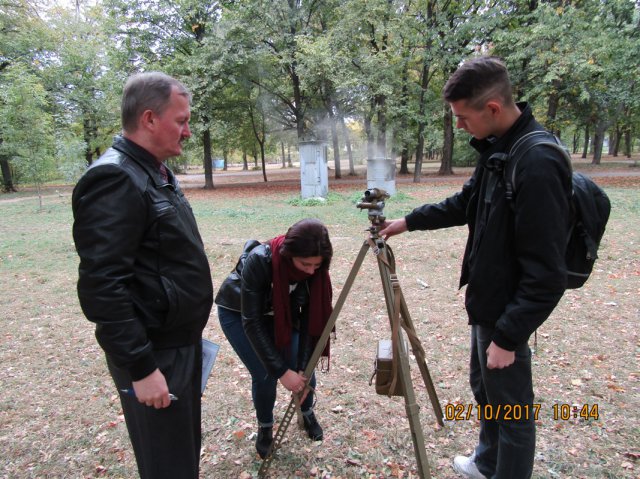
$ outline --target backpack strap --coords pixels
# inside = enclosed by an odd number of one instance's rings
[[[536,130],[528,133],[519,138],[512,146],[508,155],[507,166],[505,169],[505,197],[511,203],[514,197],[515,189],[516,168],[519,161],[529,150],[537,146],[548,146],[560,152],[572,174],[572,166],[570,154],[566,148],[558,138],[558,137],[545,130]]]
[[[531,149],[537,146],[548,146],[560,152],[572,174],[572,168],[571,157],[567,149],[561,142],[557,136],[546,130],[536,130],[528,133],[519,138],[512,146],[506,158],[506,165],[504,169],[504,177],[505,197],[510,206],[511,210],[515,212],[514,196],[515,192],[516,168],[520,159]],[[537,350],[537,328],[534,332],[534,346],[532,350],[533,355]],[[574,194],[572,189],[571,196]]]

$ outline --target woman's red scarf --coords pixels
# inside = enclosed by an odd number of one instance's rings
[[[299,270],[293,265],[291,258],[283,257],[280,253],[280,248],[286,236],[282,235],[272,239],[269,243],[271,248],[272,266],[273,298],[275,344],[279,349],[288,347],[291,341],[292,321],[289,296],[290,292],[289,285],[306,280],[308,281],[310,297],[308,327],[308,333],[316,343],[322,333],[332,311],[332,288],[328,269],[320,267],[311,276]],[[329,342],[328,340],[322,355],[329,357]]]

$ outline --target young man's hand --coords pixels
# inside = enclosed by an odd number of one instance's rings
[[[505,368],[509,366],[515,362],[515,352],[506,350],[498,346],[492,341],[486,351],[487,357],[487,369],[500,369]]]
[[[382,229],[379,230],[378,234],[384,238],[385,240],[392,236],[408,231],[405,218],[395,220],[387,221],[383,223]]]

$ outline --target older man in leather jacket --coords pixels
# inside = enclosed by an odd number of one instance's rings
[[[96,337],[106,356],[108,367],[118,390],[141,478],[198,478],[201,438],[201,337],[212,307],[213,290],[209,265],[192,210],[172,173],[164,164],[165,159],[181,154],[183,140],[189,138],[190,94],[180,82],[164,74],[153,72],[132,76],[125,86],[122,102],[123,135],[116,138],[111,148],[87,170],[74,189],[72,203],[74,216],[73,237],[80,257],[78,295],[83,312],[96,326]]]

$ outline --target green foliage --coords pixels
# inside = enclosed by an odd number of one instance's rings
[[[160,69],[181,79],[193,93],[191,126],[194,134],[184,158],[175,160],[174,168],[202,162],[205,132],[210,133],[213,155],[239,159],[243,154],[279,158],[281,141],[296,150],[298,140],[315,138],[330,141],[335,122],[344,117],[351,126],[354,143],[369,142],[358,157],[374,155],[373,142],[386,157],[404,150],[414,154],[420,141],[426,154],[444,150],[442,86],[461,60],[471,55],[491,53],[504,57],[512,74],[517,99],[530,101],[540,122],[567,137],[588,127],[601,144],[607,130],[629,131],[630,142],[640,138],[640,101],[637,79],[640,68],[639,4],[628,0],[565,2],[454,2],[367,0],[304,2],[249,0],[241,2],[141,0],[108,0],[97,5],[77,4],[73,11],[56,5],[37,7],[31,0],[0,4],[0,86],[6,93],[23,80],[9,73],[12,68],[20,68],[47,93],[29,109],[32,118],[38,108],[49,127],[47,135],[55,134],[55,156],[52,145],[41,159],[39,176],[71,179],[110,145],[112,136],[119,132],[119,100],[125,78],[134,71]],[[451,158],[453,165],[471,165],[475,158],[460,134],[455,137]],[[5,125],[0,140],[5,155],[16,149],[15,136]],[[21,159],[12,163],[23,179],[32,174]],[[344,137],[338,132],[338,153],[344,153]],[[29,139],[35,126],[27,123],[24,139]]]
[[[0,147],[3,153],[11,158],[20,178],[26,181],[42,184],[50,177],[53,164],[54,139],[52,117],[47,111],[48,100],[46,91],[37,77],[18,64],[8,69],[5,74],[7,82],[0,85],[0,137],[4,140]]]
[[[109,48],[110,40],[105,30],[110,26],[101,7],[94,7],[83,10],[82,15],[62,9],[54,10],[55,15],[49,23],[51,39],[56,43],[55,58],[47,58],[47,68],[42,72],[43,82],[52,93],[54,101],[51,106],[58,128],[60,138],[75,138],[80,135],[85,146],[84,153],[86,163],[97,159],[97,153],[110,146],[113,135],[119,131],[119,98],[125,77]]]
[[[69,183],[73,183],[78,180],[85,170],[87,165],[83,155],[86,150],[86,143],[78,138],[68,135],[65,137],[60,137],[56,139],[56,154],[57,168],[65,181]]]
[[[626,0],[615,0],[611,2],[589,1],[559,5],[541,2],[534,11],[523,10],[515,17],[519,20],[509,28],[496,32],[496,53],[504,55],[509,62],[520,97],[531,100],[537,108],[540,120],[549,128],[560,131],[572,123],[574,126],[591,125],[593,129],[603,131],[620,119],[622,112],[629,109],[638,111],[638,96],[635,92],[640,56],[640,38],[638,34],[639,6]],[[638,122],[632,128],[638,132]]]

